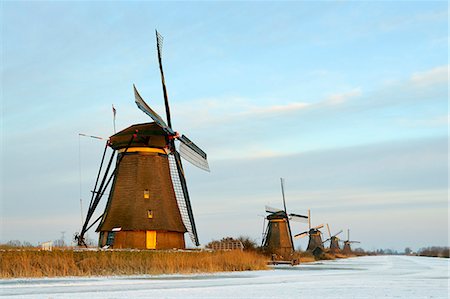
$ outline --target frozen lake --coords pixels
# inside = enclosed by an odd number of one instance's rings
[[[0,280],[0,297],[15,298],[210,298],[359,298],[449,298],[449,260],[436,258],[397,256],[377,256],[373,257],[363,257],[321,262],[296,266],[276,266],[274,270],[209,274],[111,277],[24,279]]]

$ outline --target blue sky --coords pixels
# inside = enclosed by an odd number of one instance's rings
[[[70,235],[80,227],[80,195],[86,202],[93,184],[103,145],[95,140],[79,139],[79,132],[108,137],[113,133],[111,103],[117,108],[117,129],[149,120],[133,103],[132,83],[135,83],[146,101],[164,116],[163,103],[155,49],[154,28],[158,29],[165,38],[163,60],[175,129],[189,136],[208,153],[212,171],[209,175],[187,165],[188,180],[201,243],[227,236],[247,235],[260,240],[264,204],[280,206],[279,176],[285,177],[288,208],[300,213],[312,210],[313,222],[327,222],[337,230],[349,228],[365,249],[382,247],[403,248],[447,244],[448,237],[448,2],[339,2],[1,2],[2,29],[1,172],[1,241],[16,239],[38,242],[58,238],[61,230]],[[296,246],[306,247],[302,239]],[[401,237],[391,232],[396,227]],[[305,230],[299,224],[294,230]]]

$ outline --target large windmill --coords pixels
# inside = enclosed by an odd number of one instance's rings
[[[320,253],[323,252],[323,244],[322,240],[321,235],[322,234],[320,230],[325,225],[321,224],[315,227],[311,227],[311,221],[310,210],[308,210],[308,231],[303,232],[295,235],[294,237],[297,238],[302,238],[308,236],[309,236],[309,240],[307,248],[308,251],[313,251],[313,252],[318,250]]]
[[[330,246],[329,248],[331,253],[336,253],[340,252],[339,239],[337,236],[343,232],[342,230],[333,235],[332,236],[330,228],[328,224],[328,223],[326,224],[329,237],[328,239],[323,242],[324,243],[328,241],[330,241]]]
[[[135,102],[138,108],[152,118],[153,122],[133,125],[111,136],[105,149],[85,222],[81,231],[76,237],[79,245],[85,245],[84,236],[87,230],[100,221],[96,231],[99,232],[99,246],[115,248],[166,249],[177,248],[185,248],[184,233],[188,232],[193,243],[198,246],[199,242],[184,172],[180,156],[202,169],[209,171],[206,154],[187,137],[173,130],[161,58],[162,42],[162,37],[156,32],[158,58],[167,119],[167,123],[153,110],[144,101],[134,85]],[[105,210],[93,223],[89,224],[96,207],[111,181],[113,182]],[[104,172],[103,180],[99,180],[103,167],[106,150],[108,146],[114,150]],[[114,171],[110,171],[115,153],[118,153]],[[179,141],[179,152],[176,148],[175,141]]]
[[[340,241],[344,243],[343,250],[341,251],[345,254],[349,254],[352,253],[351,245],[349,244],[357,243],[361,243],[358,241],[351,241],[350,238],[350,231],[351,230],[347,229],[347,240],[344,241]]]
[[[275,254],[282,257],[288,257],[294,250],[294,246],[291,232],[290,221],[306,222],[307,216],[291,213],[287,213],[284,189],[284,179],[281,177],[281,187],[284,210],[266,206],[266,212],[269,213],[266,217],[268,223],[263,237],[262,246],[265,252]]]

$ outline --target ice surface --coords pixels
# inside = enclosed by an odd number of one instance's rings
[[[206,298],[331,298],[449,298],[449,259],[401,256],[374,256],[326,261],[296,266],[274,266],[273,270],[208,274],[182,275],[92,277],[74,278],[18,279],[0,279],[0,297],[13,298]]]

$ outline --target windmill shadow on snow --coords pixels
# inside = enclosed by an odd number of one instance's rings
[[[193,243],[198,246],[199,242],[182,163],[180,156],[203,170],[209,171],[207,156],[203,151],[184,135],[180,135],[172,129],[169,104],[162,65],[161,55],[162,45],[162,37],[156,31],[158,59],[161,77],[167,120],[167,125],[158,114],[147,105],[134,86],[135,102],[139,109],[149,116],[154,122],[133,125],[113,135],[106,144],[86,218],[80,233],[75,236],[78,245],[86,246],[84,237],[87,230],[98,222],[99,242],[99,247],[120,248],[161,249],[185,248],[184,234],[188,232]],[[89,223],[100,200],[112,181],[112,185],[105,210],[102,215],[90,224]],[[108,162],[104,163],[106,151],[109,146],[114,150]],[[117,158],[114,169],[111,171],[114,157],[117,152]],[[179,142],[179,152],[175,145],[175,141]],[[106,169],[102,171],[103,165],[107,164]],[[103,171],[103,177],[100,181],[100,175]]]

